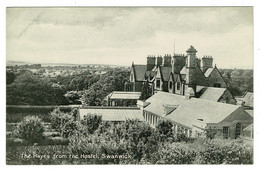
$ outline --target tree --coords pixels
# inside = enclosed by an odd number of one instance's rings
[[[16,78],[16,79],[12,84],[8,85],[7,86],[7,104],[14,105],[55,105],[66,104],[68,103],[65,97],[64,98],[65,90],[60,86],[53,86],[51,82],[47,79],[45,78],[41,78],[29,72],[25,72],[25,73]]]
[[[9,71],[7,71],[6,74],[6,85],[9,85],[13,83],[15,79],[15,74],[13,72]]]

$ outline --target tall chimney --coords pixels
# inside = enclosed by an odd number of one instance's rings
[[[212,56],[204,56],[202,59],[202,71],[205,72],[207,72],[205,71],[209,68],[213,68],[213,60]]]
[[[147,71],[150,71],[154,68],[156,60],[155,56],[152,56],[148,55],[147,60]]]

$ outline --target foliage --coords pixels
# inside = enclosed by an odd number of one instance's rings
[[[52,128],[60,132],[60,133],[62,137],[66,137],[70,136],[73,132],[74,130],[78,130],[80,127],[80,123],[76,121],[75,120],[74,116],[70,114],[62,112],[57,107],[51,114],[51,118]]]
[[[29,143],[38,143],[44,139],[44,137],[43,132],[45,131],[45,127],[41,119],[40,119],[36,116],[28,116],[24,118],[22,122],[18,123],[17,127],[15,131],[15,136],[24,140]]]
[[[49,105],[62,104],[66,104],[68,103],[65,97],[63,96],[65,93],[64,89],[60,86],[54,85],[54,86],[50,83],[48,79],[39,78],[38,76],[34,75],[31,73],[26,72],[15,79],[15,80],[12,84],[8,85],[7,86],[7,104],[10,105]]]
[[[248,145],[243,144],[241,141],[235,140],[237,141],[225,139],[214,139],[212,140],[208,140],[204,143],[204,147],[199,151],[198,152],[198,163],[203,164],[252,164],[253,162],[253,148]]]
[[[73,164],[74,159],[69,158],[65,159],[55,158],[55,155],[65,156],[69,157],[69,152],[67,148],[67,146],[58,145],[56,145],[51,146],[23,146],[11,147],[7,147],[6,162],[6,164],[11,165],[42,165],[42,164],[46,165],[50,165],[50,164],[54,165],[69,164]],[[46,155],[46,157],[41,159],[36,155]],[[25,155],[28,156],[32,156],[30,157],[25,157]]]
[[[164,120],[162,121],[160,121],[156,127],[156,128],[160,135],[160,141],[163,142],[167,140],[169,141],[173,141],[175,140],[174,135],[173,128],[172,130],[173,125],[170,121]]]
[[[216,131],[211,129],[206,129],[206,137],[209,139],[214,139],[215,135],[216,135]]]
[[[157,161],[154,163],[161,164],[192,164],[196,157],[196,153],[194,149],[192,149],[185,144],[183,143],[168,143],[164,145],[162,145],[160,146],[156,155],[155,156],[157,157]]]
[[[6,85],[9,85],[13,83],[15,79],[15,75],[14,72],[10,71],[7,71],[6,74]]]
[[[103,135],[98,136],[97,134],[87,135],[89,136],[81,135],[81,133],[76,133],[76,134],[70,137],[69,150],[75,155],[96,155],[99,157],[95,159],[85,159],[88,163],[103,164],[108,164],[112,163],[114,164],[118,164],[120,160],[118,157],[114,158],[108,158],[104,155],[112,155],[110,156],[117,155],[124,155],[125,151],[124,147],[125,147],[123,142],[118,143],[114,140],[109,138],[109,136]]]
[[[93,114],[87,114],[81,122],[82,125],[86,127],[88,133],[93,134],[98,128],[102,121],[102,116]]]
[[[99,106],[103,104],[103,100],[107,95],[113,91],[123,91],[124,85],[124,84],[127,80],[129,75],[129,71],[128,70],[116,68],[117,69],[111,70],[110,70],[105,74],[101,76],[99,80],[94,83],[87,89],[83,95],[82,99],[84,104],[91,106]]]
[[[220,71],[222,74],[225,80],[232,95],[236,96],[240,96],[244,94],[246,91],[253,92],[253,70],[245,69],[220,69]]]
[[[64,95],[70,104],[81,104],[80,98],[82,97],[83,93],[82,91],[69,91]]]
[[[51,112],[57,107],[55,106],[6,106],[6,122],[9,123],[16,123],[22,121],[24,117],[29,116],[37,116],[43,120],[45,122],[50,122],[50,112]],[[72,108],[70,107],[60,106],[59,109],[64,112],[71,112]]]

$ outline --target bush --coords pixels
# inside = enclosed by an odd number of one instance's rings
[[[160,136],[160,140],[161,142],[168,141],[172,141],[172,143],[175,139],[174,138],[173,128],[172,130],[173,124],[169,121],[164,120],[160,122],[159,123],[156,127],[156,130],[159,132]]]
[[[192,164],[196,157],[196,152],[185,144],[181,143],[168,143],[165,145],[161,145],[158,150],[157,154],[154,156],[157,157],[157,164]]]
[[[215,139],[211,140],[207,140],[204,144],[204,146],[199,152],[198,159],[198,163],[205,164],[252,164],[253,162],[253,150],[252,146],[246,145],[241,142],[237,140],[232,140]]]
[[[74,130],[79,130],[80,126],[80,123],[74,120],[74,119],[73,115],[67,113],[61,112],[59,108],[56,108],[51,114],[51,119],[52,127],[60,133],[62,137],[67,137],[73,134]]]
[[[122,142],[118,143],[114,140],[109,137],[110,136],[103,135],[91,134],[87,136],[85,136],[80,133],[76,133],[75,135],[69,137],[70,142],[69,143],[69,148],[72,154],[77,155],[81,158],[84,159],[85,165],[86,163],[95,164],[117,164],[121,161],[119,157],[114,157],[112,156],[119,155],[125,155],[126,152],[124,143]],[[91,158],[85,159],[87,158],[82,157],[82,155],[96,155],[99,157],[97,158]],[[110,158],[109,158],[104,155],[110,156]]]
[[[15,132],[14,132],[17,137],[24,140],[29,143],[37,143],[41,142],[44,138],[43,132],[45,131],[45,127],[41,119],[40,119],[36,116],[26,116],[23,121],[19,123],[18,124],[16,129]]]
[[[85,126],[86,126],[88,133],[92,134],[97,130],[99,126],[102,122],[102,116],[99,115],[87,114],[81,122],[82,125]]]

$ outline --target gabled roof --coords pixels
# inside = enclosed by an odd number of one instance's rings
[[[198,124],[199,121],[201,125],[203,123],[205,127],[207,123],[218,123],[225,119],[228,116],[234,112],[238,109],[239,109],[239,106],[235,105],[227,104],[200,99],[194,98],[190,98],[192,99],[186,100],[179,105],[175,110],[165,117],[166,119],[171,120],[189,128],[192,128],[192,126]]]
[[[129,99],[138,100],[140,98],[141,94],[141,92],[132,92],[118,91],[114,91],[107,96],[111,99]]]
[[[134,69],[135,79],[137,81],[143,81],[145,79],[145,75],[147,68],[147,66],[145,65],[134,65],[133,63],[132,68]]]
[[[122,107],[107,107],[97,106],[93,107],[90,106],[86,107],[79,109],[80,120],[81,120],[88,114],[93,114],[100,115],[102,116],[102,120],[107,121],[125,121],[129,119],[139,119],[137,120],[143,121],[143,119],[140,108]]]
[[[219,88],[211,87],[207,87],[205,91],[203,93],[199,98],[202,99],[209,100],[213,101],[218,102],[219,98],[220,99],[227,89],[225,88]]]
[[[166,104],[167,105],[178,105],[184,101],[185,100],[185,96],[179,95],[174,94],[165,92],[158,91],[157,93],[156,93],[145,101],[150,103],[146,108],[145,106],[144,110],[159,116],[164,116],[165,114],[164,109]]]
[[[170,76],[172,69],[173,68],[169,67],[162,66],[160,67],[162,79],[164,81],[169,81]]]
[[[150,77],[151,80],[156,74],[156,71],[146,71],[145,74],[146,79],[148,77]]]
[[[177,80],[178,74],[176,73],[172,73],[171,71],[170,76],[171,78],[172,76],[172,80],[175,82],[177,82]]]
[[[212,73],[215,68],[208,68],[205,72],[204,74],[206,78],[207,77]]]

